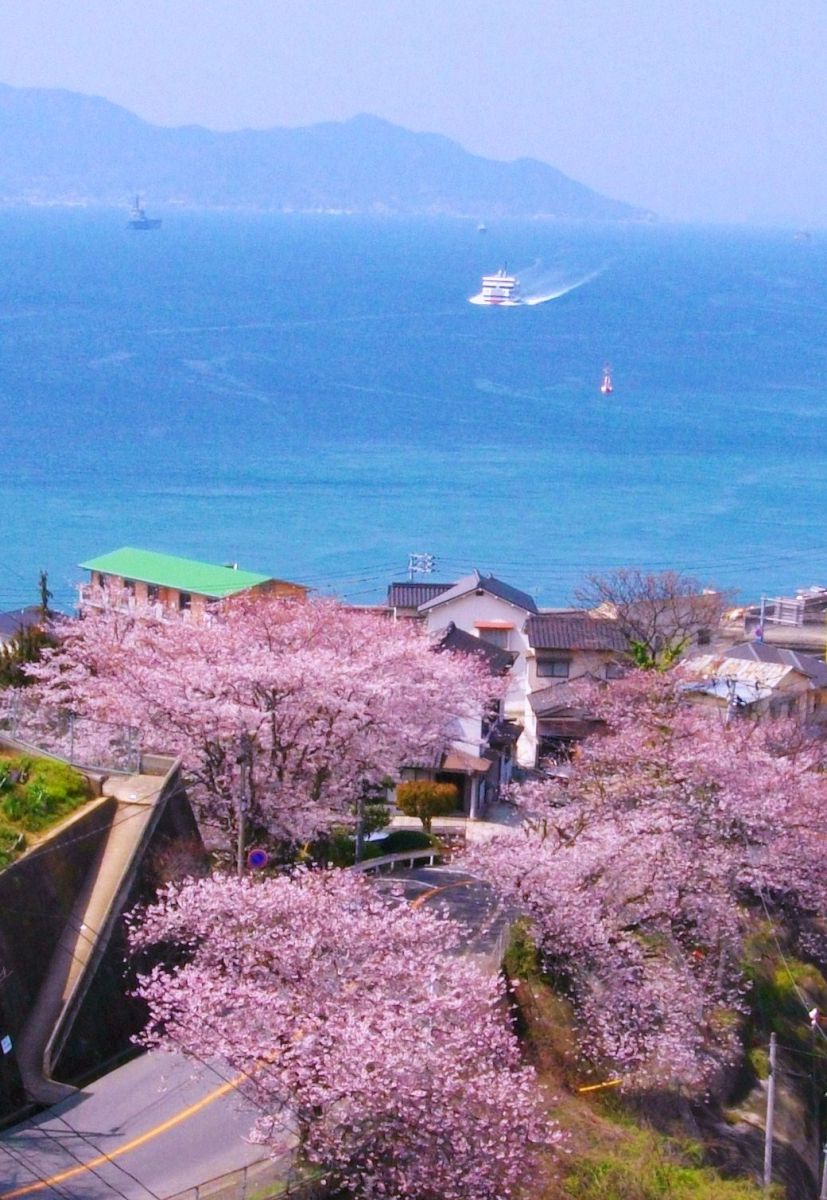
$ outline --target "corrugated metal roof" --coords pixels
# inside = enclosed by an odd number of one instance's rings
[[[707,695],[741,705],[748,706],[761,700],[769,698],[772,694],[772,689],[746,681],[714,677],[706,679],[700,679],[685,685],[684,691]]]
[[[404,582],[393,582],[388,586],[387,601],[388,608],[416,608],[423,603],[454,587],[454,583],[413,582],[406,581]]]
[[[795,668],[789,663],[759,662],[746,660],[719,654],[700,656],[687,661],[686,669],[691,675],[701,679],[730,679],[760,688],[774,688]]]
[[[419,605],[424,612],[439,605],[464,596],[473,591],[482,590],[530,613],[538,613],[536,603],[530,595],[492,576],[482,576],[477,570],[463,578],[443,593]]]
[[[223,598],[271,581],[270,576],[124,546],[123,548],[78,564],[84,569],[213,598]]]
[[[531,647],[535,649],[562,650],[602,650],[622,653],[628,649],[628,640],[614,620],[597,618],[584,614],[570,616],[541,615],[530,617],[526,623],[526,633]]]

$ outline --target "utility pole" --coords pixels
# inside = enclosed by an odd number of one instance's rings
[[[771,1187],[774,1122],[776,1077],[777,1071],[777,1057],[776,1034],[772,1033],[770,1038],[769,1059],[769,1069],[766,1116],[764,1162],[764,1196],[769,1198]]]
[[[45,569],[41,569],[39,576],[38,585],[40,597],[40,612],[43,619],[47,619],[51,614],[50,605],[50,601],[53,597],[53,593],[48,586],[48,573]]]
[[[362,861],[364,853],[365,800],[364,793],[359,795],[356,804],[356,820],[354,846],[354,852],[355,862],[358,863]]]
[[[727,698],[724,722],[728,726],[731,722],[733,717],[737,710],[736,694],[737,682],[735,678],[727,676],[725,680],[725,684],[727,689]]]
[[[434,571],[435,563],[435,559],[433,555],[428,553],[409,553],[408,571],[409,579],[411,582],[416,574],[429,574]]]
[[[237,806],[237,835],[236,868],[238,878],[244,875],[245,866],[246,834],[247,814],[249,810],[250,796],[250,774],[252,766],[253,743],[248,731],[242,731],[240,737],[240,747],[237,759],[239,766],[239,782]]]
[[[759,624],[755,632],[756,640],[764,642],[764,631],[766,616],[766,598],[762,595],[761,599]]]

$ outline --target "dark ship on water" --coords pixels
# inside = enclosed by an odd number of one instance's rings
[[[128,223],[128,227],[134,230],[154,230],[160,228],[162,223],[161,218],[148,218],[143,208],[140,203],[140,197],[136,194]]]

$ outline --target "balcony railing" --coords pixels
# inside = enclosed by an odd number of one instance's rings
[[[185,622],[210,620],[209,608],[196,610],[165,604],[159,601],[140,601],[132,591],[124,589],[118,591],[95,584],[84,584],[79,587],[79,596],[78,607],[81,612],[85,609],[117,612],[126,615],[141,615],[160,620],[181,620]]]

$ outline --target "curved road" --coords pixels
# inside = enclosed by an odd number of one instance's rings
[[[47,1112],[0,1135],[0,1200],[113,1200],[163,1200],[203,1182],[262,1159],[262,1148],[245,1140],[257,1112],[244,1098],[244,1077],[233,1075],[218,1062],[194,1070],[191,1061],[152,1051],[111,1072]],[[487,885],[449,867],[427,867],[374,878],[377,887],[398,890],[400,881],[406,898],[415,906],[432,905],[445,909],[466,927],[468,938],[464,950],[492,969],[508,922]],[[293,1140],[289,1128],[284,1130],[284,1148],[287,1153]]]

